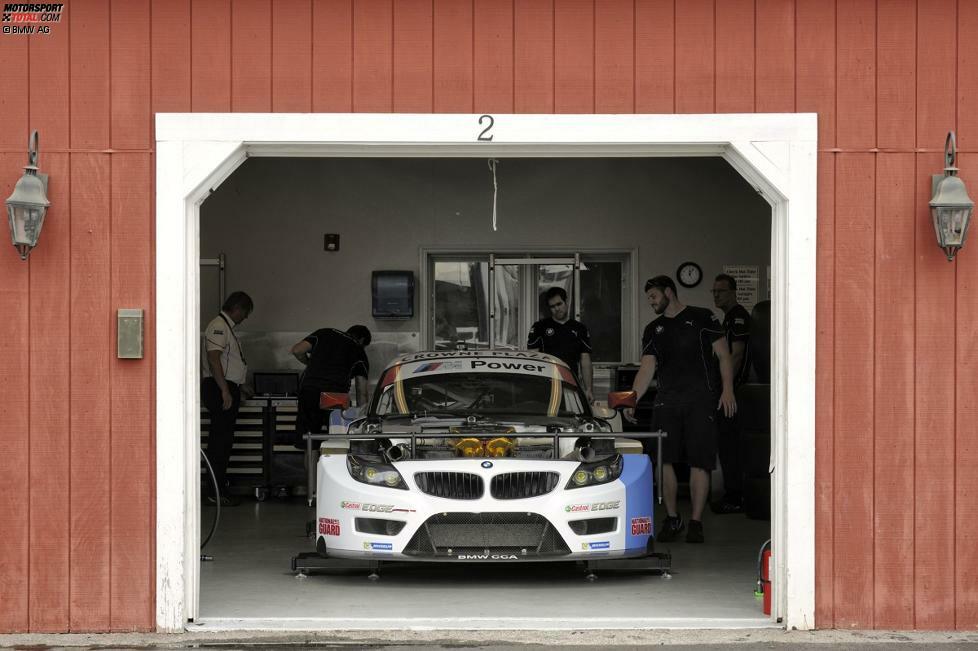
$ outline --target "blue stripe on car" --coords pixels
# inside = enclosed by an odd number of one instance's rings
[[[653,524],[653,486],[652,469],[649,456],[642,454],[626,454],[622,456],[623,462],[623,468],[620,479],[625,485],[626,502],[625,533],[625,548],[629,550],[646,548],[650,534],[632,535],[632,520],[638,518],[648,518]]]

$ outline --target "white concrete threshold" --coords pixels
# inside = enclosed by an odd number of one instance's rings
[[[507,630],[530,631],[563,630],[644,630],[667,629],[779,629],[783,627],[764,616],[754,618],[654,618],[597,617],[581,619],[527,617],[523,618],[502,617],[400,618],[204,618],[187,626],[187,632],[249,631],[332,631],[355,630],[385,630],[444,631],[454,633],[466,630]]]

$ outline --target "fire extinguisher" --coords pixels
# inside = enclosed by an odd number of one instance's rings
[[[755,595],[757,597],[762,598],[762,604],[763,612],[766,616],[771,614],[771,595],[772,591],[770,575],[771,542],[769,538],[760,548],[758,557],[757,576]]]

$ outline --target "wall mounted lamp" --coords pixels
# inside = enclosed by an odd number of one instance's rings
[[[13,244],[22,260],[26,260],[32,249],[36,246],[46,211],[50,204],[47,197],[48,176],[38,172],[37,164],[38,156],[38,133],[35,129],[30,136],[28,151],[28,165],[24,167],[25,173],[17,182],[13,192],[6,201],[7,210]]]
[[[956,254],[964,245],[970,220],[975,204],[968,195],[965,184],[957,175],[958,169],[955,165],[956,159],[956,135],[952,131],[948,133],[945,145],[945,164],[944,175],[932,175],[932,198],[929,203],[939,247],[944,251],[948,261],[953,261]]]

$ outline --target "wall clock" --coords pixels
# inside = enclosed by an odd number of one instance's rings
[[[702,270],[700,266],[694,262],[683,262],[678,268],[676,273],[677,279],[682,287],[691,288],[697,286],[702,280]]]

